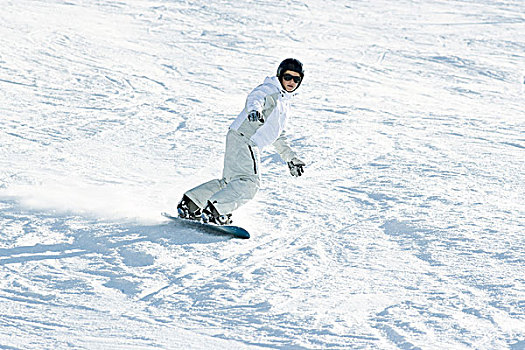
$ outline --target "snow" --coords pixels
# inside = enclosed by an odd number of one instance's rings
[[[449,1],[288,1],[44,0],[3,1],[0,16],[0,348],[4,349],[234,349],[525,349],[525,153],[525,3],[511,0]],[[173,209],[185,190],[220,175],[226,129],[242,108],[247,93],[275,71],[280,60],[295,56],[305,63],[306,73],[288,130],[292,145],[308,165],[302,178],[292,178],[281,160],[269,149],[262,153],[263,183],[255,199],[234,213],[235,222],[251,231],[250,240],[228,239],[177,226],[159,214]]]

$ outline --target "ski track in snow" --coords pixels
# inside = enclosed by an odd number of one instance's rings
[[[333,349],[525,349],[525,209],[525,120],[524,116],[525,6],[522,1],[304,1],[145,1],[26,0],[0,1],[0,349],[83,349],[224,348]],[[252,232],[250,241],[229,239],[182,228],[160,217],[160,211],[173,210],[183,191],[220,174],[226,129],[244,105],[245,96],[286,57],[300,58],[307,72],[288,130],[294,148],[308,164],[303,178],[290,178],[282,161],[270,151],[262,153],[263,185],[255,200],[235,212],[235,222]]]

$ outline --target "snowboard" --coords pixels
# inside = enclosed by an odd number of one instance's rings
[[[248,231],[241,227],[232,225],[221,225],[209,224],[199,221],[186,219],[164,212],[161,214],[165,217],[178,222],[186,226],[201,230],[210,233],[214,234],[231,236],[237,238],[245,239],[249,239],[250,235]]]

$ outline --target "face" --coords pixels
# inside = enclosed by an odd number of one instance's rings
[[[301,77],[299,73],[292,71],[289,70],[285,71],[281,78],[281,82],[283,87],[284,87],[287,92],[291,92],[295,90],[299,84],[300,82]],[[298,81],[294,81],[294,80],[294,79]]]

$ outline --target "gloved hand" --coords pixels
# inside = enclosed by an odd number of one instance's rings
[[[252,110],[248,115],[248,119],[250,122],[254,122],[259,121],[262,123],[264,123],[264,119],[260,112],[256,110]]]
[[[297,158],[294,157],[292,160],[287,163],[290,170],[291,175],[296,177],[300,176],[304,173],[304,169],[303,168],[306,164]]]

